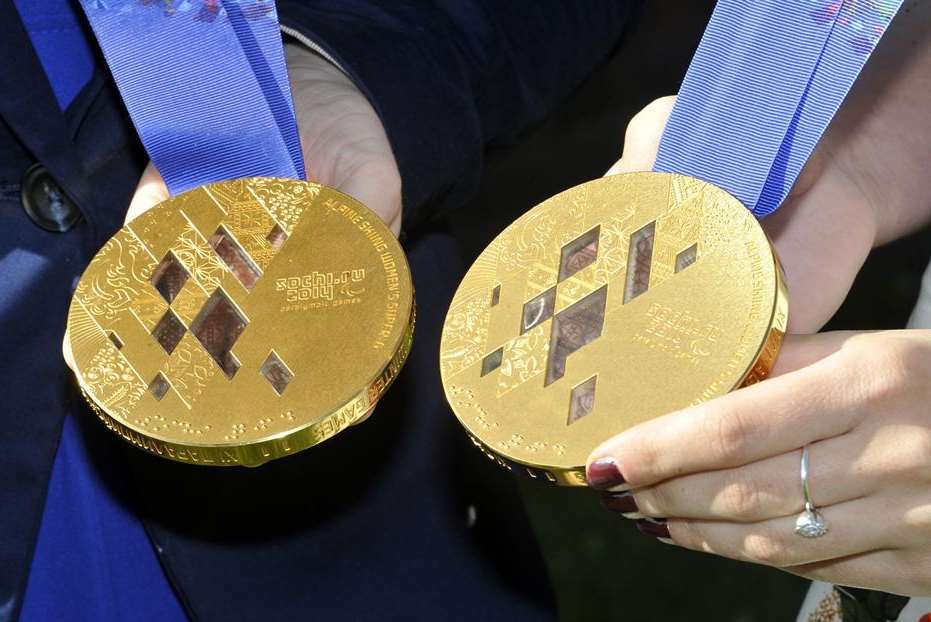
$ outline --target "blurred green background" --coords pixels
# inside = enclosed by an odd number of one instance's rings
[[[588,490],[553,488],[528,479],[520,481],[521,493],[553,581],[563,621],[646,620],[762,622],[794,620],[808,583],[777,570],[729,561],[668,546],[640,535],[631,522],[602,510],[595,495]],[[540,201],[564,189],[602,174],[620,156],[625,128],[630,117],[655,98],[676,93],[715,2],[708,0],[676,1],[648,3],[609,63],[597,70],[580,90],[544,123],[512,145],[490,149],[481,192],[472,203],[452,216],[453,230],[458,236],[470,262],[493,237],[516,217]],[[931,235],[926,231],[873,252],[848,299],[827,328],[902,328],[917,295],[920,278],[931,253]]]

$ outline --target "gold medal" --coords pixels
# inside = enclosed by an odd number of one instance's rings
[[[396,239],[376,215],[350,197],[320,185],[288,179],[250,178],[211,184],[171,198],[122,227],[94,257],[77,286],[68,317],[68,335],[80,386],[92,407],[108,428],[138,447],[165,458],[199,464],[252,466],[305,449],[329,438],[369,413],[400,369],[410,349],[414,319],[412,284],[406,259]]]
[[[458,288],[445,321],[440,352],[442,378],[447,400],[477,446],[499,464],[560,485],[585,485],[584,466],[588,454],[601,442],[639,423],[721,395],[764,378],[774,363],[786,329],[788,303],[778,258],[755,217],[737,199],[713,185],[681,175],[662,173],[633,173],[599,179],[565,191],[530,210],[501,233],[476,260]]]

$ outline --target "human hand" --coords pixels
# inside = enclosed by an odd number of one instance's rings
[[[931,195],[927,190],[927,162],[931,161],[931,48],[931,2],[907,1],[899,18],[895,20],[822,140],[785,203],[776,213],[761,221],[785,268],[790,301],[789,330],[798,334],[817,331],[839,307],[871,248],[912,231],[931,219]],[[675,99],[671,96],[651,103],[631,121],[626,134],[623,156],[608,173],[650,170],[655,162],[659,141]]]
[[[667,518],[666,522],[638,521],[642,531],[683,547],[779,568],[812,579],[909,595],[931,594],[931,390],[931,330],[906,330],[871,333],[838,332],[804,336],[788,335],[771,379],[637,426],[601,444],[590,456],[588,474],[593,487],[630,490],[604,495],[605,506],[633,517]],[[813,500],[831,529],[825,536],[809,539],[794,534],[795,520],[805,505],[799,474],[801,447],[810,445],[809,484]]]

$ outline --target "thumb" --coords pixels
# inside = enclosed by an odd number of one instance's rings
[[[676,96],[668,96],[653,101],[634,116],[629,123],[626,130],[622,158],[607,171],[606,175],[610,175],[628,172],[648,171],[652,169],[656,158],[661,137],[669,116],[676,101]]]
[[[142,175],[130,203],[125,220],[129,222],[157,204],[169,198],[169,193],[163,178],[150,161]]]

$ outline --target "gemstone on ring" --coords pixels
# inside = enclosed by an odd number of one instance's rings
[[[815,509],[810,509],[806,508],[804,512],[800,514],[796,521],[795,533],[806,538],[816,538],[825,535],[829,529],[820,512]]]

